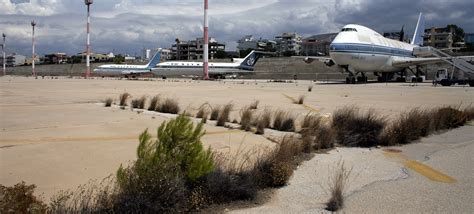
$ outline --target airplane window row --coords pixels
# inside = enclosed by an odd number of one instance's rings
[[[354,28],[344,28],[340,31],[343,32],[348,32],[353,31],[351,32],[356,32],[358,31]]]

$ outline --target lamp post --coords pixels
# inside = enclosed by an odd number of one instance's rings
[[[32,31],[32,75],[35,77],[37,77],[35,69],[35,29],[36,23],[33,19],[33,21],[31,21]]]
[[[86,53],[86,72],[85,77],[87,78],[89,77],[91,73],[90,72],[90,6],[93,2],[93,0],[84,0],[85,4],[86,5],[87,5],[87,34]]]
[[[3,32],[2,36],[3,36],[2,50],[3,58],[3,74],[5,77],[6,73],[6,60],[5,45],[6,44],[5,41],[6,36]]]
[[[208,51],[209,42],[208,33],[208,24],[209,26],[208,17],[208,0],[204,0],[204,41],[203,60],[203,67],[204,79],[209,79],[208,66],[208,58],[209,60]]]

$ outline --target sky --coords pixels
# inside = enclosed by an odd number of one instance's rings
[[[209,12],[210,36],[227,45],[226,50],[235,50],[238,40],[246,35],[271,39],[284,32],[296,32],[306,37],[315,34],[338,32],[341,27],[347,24],[361,24],[381,33],[387,31],[399,31],[403,25],[407,35],[413,33],[419,12],[423,12],[426,19],[426,27],[443,27],[449,24],[455,24],[463,28],[467,32],[474,32],[474,1],[470,0],[312,0],[209,0]],[[140,55],[144,48],[169,48],[176,38],[183,40],[190,40],[203,36],[203,0],[95,0],[91,8],[91,32],[92,51],[98,53],[108,53]],[[0,0],[0,32],[7,35],[6,51],[31,56],[31,21],[35,20],[37,24],[35,31],[37,44],[36,49],[39,54],[62,52],[72,55],[85,51],[86,35],[86,7],[83,0]]]

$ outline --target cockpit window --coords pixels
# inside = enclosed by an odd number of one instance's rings
[[[340,31],[343,32],[352,32],[350,31],[355,32],[356,32],[358,31],[354,28],[344,28]]]

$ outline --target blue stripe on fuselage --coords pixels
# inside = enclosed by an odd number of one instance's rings
[[[345,52],[356,53],[377,54],[394,56],[409,57],[414,57],[411,51],[403,49],[377,45],[365,44],[343,43],[339,43],[337,44],[331,44],[330,47],[330,52]]]

